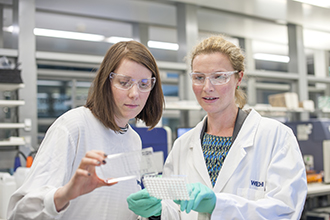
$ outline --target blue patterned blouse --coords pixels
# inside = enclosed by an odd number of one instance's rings
[[[208,170],[211,181],[213,185],[214,186],[216,182],[219,172],[227,155],[232,144],[232,137],[221,137],[212,135],[205,133],[204,134],[202,144],[202,148],[205,160],[206,165]]]

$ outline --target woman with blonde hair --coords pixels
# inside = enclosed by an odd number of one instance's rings
[[[199,103],[208,115],[191,130],[177,139],[164,165],[163,176],[180,175],[186,175],[190,191],[190,201],[173,201],[179,205],[176,219],[190,220],[213,219],[299,219],[303,209],[307,192],[306,174],[304,164],[296,138],[291,129],[278,121],[264,117],[253,109],[242,110],[246,101],[244,92],[240,88],[244,72],[244,56],[239,48],[221,36],[212,36],[200,42],[194,49],[191,56],[191,71],[192,88]],[[157,206],[157,201],[150,196],[148,205],[140,206],[142,203],[146,204],[147,198],[141,199],[140,195],[145,193],[141,191],[130,195],[129,200],[131,210],[141,213],[148,208],[153,211],[151,215],[165,216],[170,207],[175,207],[169,202],[163,201],[161,207]],[[145,216],[151,214],[145,211]]]

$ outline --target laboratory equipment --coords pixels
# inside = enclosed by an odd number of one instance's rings
[[[162,169],[165,161],[172,147],[172,132],[170,128],[166,126],[162,126],[164,127],[157,127],[149,131],[147,127],[132,127],[139,135],[141,139],[142,143],[142,148],[152,147],[154,152],[155,164],[158,173],[162,172]]]
[[[15,180],[15,178],[8,173],[4,172],[0,172],[0,219],[6,219],[7,215],[7,209],[11,195],[14,193],[17,188]]]
[[[292,122],[286,122],[285,124],[291,128],[296,136],[301,150],[301,152],[305,159],[312,157],[313,165],[306,161],[307,166],[308,165],[309,169],[315,171],[317,174],[324,170],[324,173],[329,173],[330,168],[329,164],[325,165],[330,158],[329,153],[329,147],[325,149],[323,145],[328,140],[330,140],[330,119],[312,119],[308,121]],[[323,182],[330,183],[330,177]]]
[[[164,162],[172,146],[171,139],[171,131],[169,127],[165,126],[163,127],[157,127],[149,131],[147,127],[132,127],[139,135],[141,137],[142,143],[142,148],[146,148],[151,146],[153,149],[154,153],[159,151],[163,152],[164,158]]]
[[[144,187],[146,188],[150,196],[156,197],[158,199],[184,200],[189,200],[190,198],[189,194],[189,190],[184,176],[160,177],[162,176],[156,175],[145,175],[142,180],[143,180]]]
[[[330,207],[323,207],[319,208],[316,208],[312,210],[306,212],[306,220],[329,220],[330,218]]]
[[[330,183],[330,140],[326,140],[324,141],[323,142],[323,155],[324,167],[324,171],[323,173],[324,177],[324,182],[326,183]]]

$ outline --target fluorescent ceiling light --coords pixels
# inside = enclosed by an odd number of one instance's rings
[[[257,53],[253,55],[254,59],[259,60],[270,61],[277,62],[288,63],[290,60],[291,59],[287,56],[277,55],[261,53]]]
[[[58,30],[44,29],[38,28],[34,28],[34,34],[37,36],[41,36],[58,38],[71,39],[78,40],[93,41],[97,42],[104,41],[105,37],[102,35],[93,34],[76,32],[62,31]],[[3,30],[7,32],[13,32],[13,26],[8,26],[10,27],[3,27]]]
[[[35,28],[34,30],[34,34],[37,36],[42,36],[60,38],[71,39],[78,40],[93,41],[100,42],[98,41],[102,41],[106,38],[102,35],[92,34],[75,32],[63,31],[47,29]]]
[[[330,8],[330,1],[328,0],[293,0],[295,1],[308,4],[317,6],[326,8]]]
[[[129,41],[134,39],[130,38],[129,38],[113,36],[108,38],[102,35],[84,33],[74,32],[55,30],[47,29],[35,28],[33,33],[37,36],[41,36],[59,38],[90,41],[101,42],[106,42],[114,44],[123,41]],[[148,47],[151,48],[170,50],[172,50],[176,51],[179,49],[179,45],[175,43],[171,43],[156,41],[148,41]],[[13,30],[13,26],[8,26],[10,27],[3,27],[3,30],[8,32],[12,32]]]
[[[179,45],[174,43],[161,42],[157,41],[148,41],[148,47],[150,48],[163,49],[168,50],[172,50],[177,51],[179,49]]]
[[[130,38],[118,37],[113,36],[113,37],[106,38],[105,41],[109,43],[113,43],[113,44],[123,41],[129,41],[134,39]]]

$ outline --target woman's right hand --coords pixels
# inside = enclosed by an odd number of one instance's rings
[[[54,199],[55,204],[57,211],[61,211],[63,209],[68,205],[69,201],[82,195],[90,192],[99,187],[104,186],[111,186],[117,183],[107,183],[96,175],[95,166],[100,166],[101,164],[105,164],[105,160],[106,156],[103,151],[92,150],[87,152],[84,158],[82,158],[80,165],[71,179],[67,184],[60,188],[55,192]]]
[[[136,214],[141,216],[145,218],[147,218],[151,216],[160,216],[161,214],[162,209],[161,200],[154,197],[150,196],[147,190],[143,189],[135,193],[133,193],[127,197],[127,201],[129,209],[133,211]]]

